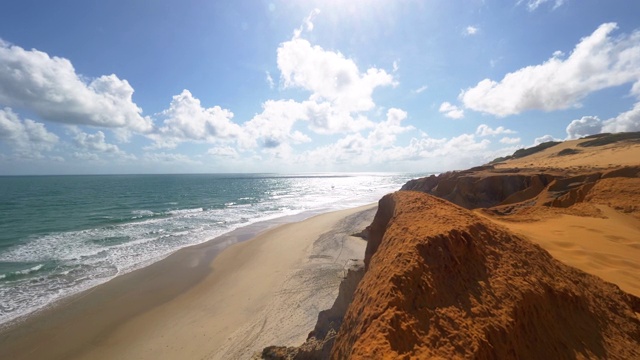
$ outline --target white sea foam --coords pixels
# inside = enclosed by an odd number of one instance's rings
[[[377,201],[385,193],[397,190],[406,179],[394,183],[376,176],[359,176],[340,177],[288,177],[282,189],[276,189],[284,180],[275,177],[273,188],[267,195],[256,196],[239,196],[235,199],[220,204],[223,208],[205,206],[177,209],[178,202],[164,202],[172,208],[160,211],[141,208],[131,211],[132,221],[72,231],[56,232],[39,235],[4,250],[0,255],[0,261],[22,262],[36,265],[24,270],[23,278],[42,270],[43,274],[34,283],[28,279],[18,280],[10,286],[3,286],[6,275],[0,275],[0,323],[4,323],[48,304],[58,299],[103,283],[114,277],[148,265],[165,257],[181,248],[201,243],[243,226],[309,211],[318,212],[349,208]],[[54,263],[54,270],[44,270],[44,263]]]

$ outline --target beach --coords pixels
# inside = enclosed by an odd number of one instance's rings
[[[139,270],[117,277],[106,283],[64,300],[13,326],[3,329],[0,335],[0,358],[13,359],[171,359],[180,358],[216,359],[247,358],[269,344],[297,345],[305,340],[307,332],[313,329],[319,311],[330,307],[337,295],[338,287],[349,259],[363,258],[366,241],[349,235],[361,231],[371,222],[377,208],[374,204],[318,215],[303,221],[276,226],[250,239],[230,239],[208,242],[180,250],[165,259]],[[246,240],[220,251],[222,244]]]

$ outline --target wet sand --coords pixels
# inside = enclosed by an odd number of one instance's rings
[[[180,250],[167,258],[144,268],[122,276],[66,300],[0,333],[0,359],[218,359],[247,358],[269,344],[296,345],[304,341],[307,333],[313,329],[319,311],[330,307],[336,297],[344,266],[350,258],[363,258],[366,241],[349,235],[361,230],[370,223],[375,213],[376,205],[366,206],[319,215],[303,221],[278,226],[262,233],[251,239],[231,246],[221,251],[222,245],[243,240],[236,238],[214,241]]]

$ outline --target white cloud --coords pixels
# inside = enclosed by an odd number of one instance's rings
[[[554,5],[552,9],[556,9],[564,4],[566,0],[519,0],[517,4],[525,3],[529,11],[534,11],[541,5],[550,1],[554,3]]]
[[[534,139],[534,141],[533,145],[535,146],[546,142],[557,141],[563,141],[560,139],[558,139],[552,136],[553,135],[545,135]]]
[[[640,31],[614,38],[609,35],[617,28],[616,23],[607,23],[602,25],[590,35],[580,40],[566,61],[555,55],[541,65],[529,66],[508,74],[499,82],[488,79],[480,81],[475,87],[462,91],[459,97],[467,108],[499,116],[513,115],[529,110],[540,110],[549,111],[581,106],[579,102],[592,92],[606,88],[639,81],[640,77]]]
[[[620,114],[615,118],[609,119],[603,122],[602,132],[618,133],[616,132],[631,132],[640,131],[640,102],[637,102],[631,110],[624,112]]]
[[[418,94],[423,92],[428,89],[428,86],[426,85],[424,85],[414,90],[413,91],[413,92]]]
[[[441,169],[445,168],[471,166],[491,159],[487,149],[491,142],[486,139],[477,141],[473,134],[462,134],[448,139],[445,138],[437,139],[426,136],[411,139],[409,145],[405,147],[395,147],[386,152],[378,157],[384,162],[391,161],[427,161],[432,167]]]
[[[116,159],[131,160],[135,160],[137,156],[122,151],[117,145],[108,143],[105,135],[102,131],[98,131],[92,134],[86,133],[80,130],[78,127],[70,126],[69,129],[70,133],[73,134],[73,143],[81,150],[74,153],[74,157],[83,160],[90,160],[92,161],[100,159],[100,154],[109,156],[111,160]]]
[[[465,34],[470,36],[473,35],[477,34],[479,30],[479,28],[474,26],[467,26],[465,30]]]
[[[183,165],[188,164],[197,165],[201,165],[203,164],[199,161],[194,160],[187,156],[183,154],[179,154],[162,152],[148,152],[143,155],[143,161],[154,164],[173,163]]]
[[[382,69],[370,68],[362,74],[353,60],[346,58],[340,53],[325,50],[318,46],[312,46],[307,40],[300,38],[294,38],[289,41],[282,43],[277,50],[277,62],[285,87],[299,87],[311,92],[310,100],[318,102],[329,101],[340,113],[349,112],[366,111],[372,109],[375,105],[372,99],[373,90],[379,86],[394,85],[393,77]]]
[[[574,120],[567,126],[566,130],[567,136],[567,140],[576,139],[586,136],[600,133],[602,130],[602,121],[598,117],[594,116],[585,116],[580,119]]]
[[[499,142],[503,144],[515,144],[520,143],[521,139],[519,137],[515,138],[511,137],[503,137]]]
[[[296,38],[300,37],[303,31],[311,32],[314,28],[313,20],[319,13],[320,15],[320,10],[316,7],[303,21],[303,23],[298,29],[294,30],[294,38]]]
[[[402,123],[407,117],[407,113],[401,109],[391,108],[386,112],[386,120],[375,124],[373,128],[365,137],[360,133],[349,134],[332,144],[320,147],[302,154],[296,157],[296,161],[305,165],[332,165],[336,164],[366,166],[373,164],[382,164],[380,156],[393,148],[398,135],[415,129],[413,126],[403,126]]]
[[[290,100],[269,100],[263,104],[263,109],[262,113],[255,115],[251,120],[244,124],[238,142],[241,148],[246,149],[258,147],[267,148],[276,148],[284,144],[291,143],[297,144],[312,141],[309,137],[299,131],[293,131],[294,124],[299,120],[307,120],[306,105]]]
[[[476,130],[476,135],[483,137],[488,136],[492,136],[504,134],[515,134],[516,132],[512,130],[504,128],[503,126],[500,126],[494,129],[485,124],[480,124]]]
[[[142,110],[132,101],[133,89],[127,81],[119,79],[116,75],[104,75],[89,81],[84,77],[76,73],[74,67],[68,59],[57,57],[51,57],[46,53],[34,49],[28,51],[0,40],[0,81],[0,103],[9,106],[28,109],[46,120],[69,124],[78,124],[114,128],[126,128],[139,132],[147,132],[153,127],[150,118],[141,116]]]
[[[443,113],[446,117],[448,117],[454,119],[460,119],[464,117],[464,110],[459,108],[456,106],[448,102],[444,102],[440,105],[439,112]]]
[[[462,134],[457,137],[436,139],[424,134],[419,138],[412,138],[406,146],[397,146],[395,136],[391,138],[381,141],[379,134],[389,134],[381,129],[386,129],[392,124],[398,126],[407,114],[399,109],[391,109],[387,114],[387,120],[381,123],[365,137],[358,133],[348,135],[329,145],[320,147],[302,154],[296,159],[299,163],[313,168],[322,167],[330,169],[340,168],[345,169],[359,169],[376,168],[393,163],[396,168],[415,169],[418,163],[420,167],[434,170],[467,167],[488,161],[496,157],[495,152],[488,149],[491,142],[486,139],[479,140],[472,134]],[[409,131],[412,127],[402,127],[389,133],[398,133]]]
[[[617,116],[603,121],[596,116],[584,116],[580,119],[574,120],[566,127],[567,139],[577,139],[586,136],[603,133],[635,132],[640,130],[640,102],[636,102],[631,110],[621,113]]]
[[[273,89],[275,85],[274,81],[269,72],[270,71],[265,71],[265,75],[266,75],[265,79],[270,88]]]
[[[349,112],[341,111],[328,102],[317,103],[314,101],[306,101],[301,104],[305,110],[305,120],[309,120],[309,125],[310,129],[317,133],[324,134],[329,134],[349,132],[354,132],[373,127],[373,123],[363,116],[359,116],[353,117]]]
[[[13,112],[11,108],[0,109],[0,140],[5,141],[13,146],[13,149],[19,157],[28,158],[42,158],[41,152],[51,150],[59,140],[58,136],[46,130],[45,125],[29,119],[21,120],[17,114]]]
[[[86,161],[90,161],[92,162],[100,160],[99,156],[95,153],[87,152],[73,152],[73,157],[78,160]]]
[[[376,124],[374,129],[369,134],[367,138],[368,142],[373,146],[389,147],[395,144],[397,135],[416,129],[412,126],[402,126],[401,122],[407,118],[407,112],[396,108],[392,108],[387,111],[387,120]]]
[[[98,131],[94,134],[90,134],[80,131],[75,134],[74,139],[76,145],[84,149],[92,151],[117,154],[123,153],[122,152],[117,145],[107,143],[105,135],[102,131]]]
[[[398,61],[393,61],[392,66],[392,72],[396,73],[399,69]]]
[[[216,157],[231,158],[238,158],[239,156],[238,152],[233,148],[229,146],[220,146],[218,147],[210,148],[207,152],[208,155],[211,155]]]
[[[200,100],[196,98],[187,90],[183,90],[181,94],[174,96],[170,105],[169,109],[164,110],[161,114],[165,119],[162,126],[153,133],[148,136],[156,142],[155,147],[173,148],[182,141],[214,142],[220,140],[225,140],[237,137],[241,131],[240,126],[232,122],[233,113],[230,111],[217,106],[210,108],[205,108],[201,105]]]

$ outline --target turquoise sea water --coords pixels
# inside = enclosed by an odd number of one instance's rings
[[[112,278],[162,259],[178,249],[206,241],[245,225],[289,215],[320,212],[352,207],[377,201],[384,194],[397,190],[408,180],[419,175],[401,174],[340,174],[284,175],[255,174],[247,175],[137,175],[0,177],[0,324],[7,323],[64,297],[107,281]]]

